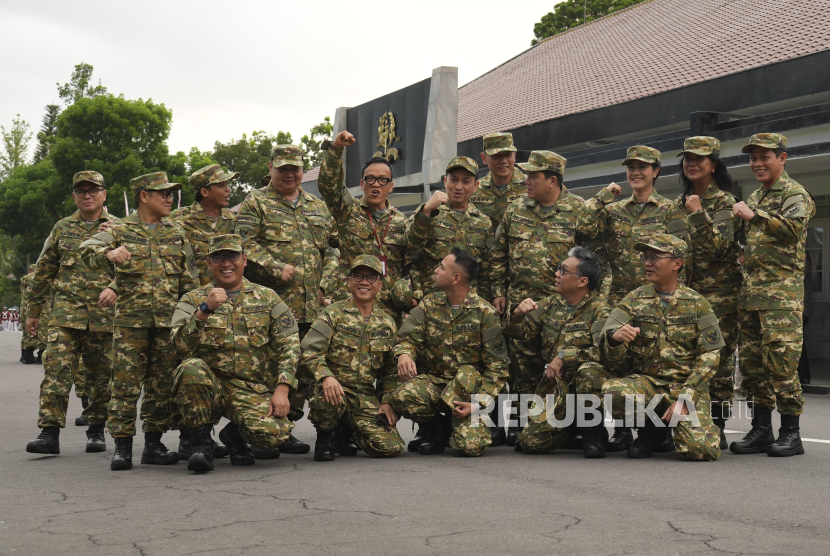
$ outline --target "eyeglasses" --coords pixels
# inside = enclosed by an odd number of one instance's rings
[[[373,185],[377,183],[382,186],[388,185],[392,181],[391,178],[383,177],[368,176],[364,176],[363,180],[369,185]]]
[[[230,262],[238,262],[241,253],[235,252],[230,252],[232,253],[220,254],[214,254],[210,255],[210,259],[214,264],[219,264],[225,261],[226,259]]]
[[[168,189],[166,190],[150,190],[150,192],[159,194],[164,199],[170,199],[173,195],[173,191],[172,189]]]
[[[350,277],[356,282],[361,282],[365,279],[370,284],[374,283],[378,280],[379,276],[376,274],[367,274],[359,273],[355,272],[350,274]]]
[[[669,254],[645,254],[645,253],[640,256],[644,262],[653,262],[657,259],[662,258],[669,258],[674,259],[679,257]]]
[[[568,274],[573,274],[579,276],[578,272],[569,270],[566,268],[561,264],[560,264],[555,267],[555,271],[559,273],[563,276],[567,275]]]
[[[79,198],[83,198],[87,195],[92,198],[96,197],[100,191],[104,191],[104,188],[97,188],[83,189],[77,188],[73,190],[73,195]]]

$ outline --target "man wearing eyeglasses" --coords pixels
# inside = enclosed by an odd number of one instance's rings
[[[352,439],[370,457],[394,457],[403,450],[403,442],[395,426],[398,417],[390,404],[392,394],[398,384],[397,372],[390,359],[397,329],[395,320],[376,300],[383,285],[383,266],[376,256],[358,255],[353,261],[347,281],[351,296],[324,309],[303,340],[301,361],[315,377],[315,387],[309,401],[309,417],[318,434],[314,452],[314,461],[333,461],[336,455],[351,455],[343,441]]]
[[[255,461],[250,446],[271,452],[287,440],[294,425],[286,418],[290,410],[289,391],[297,386],[295,376],[299,355],[298,327],[289,307],[273,290],[250,282],[243,275],[247,260],[239,234],[211,236],[207,254],[213,283],[185,294],[178,304],[171,323],[171,338],[184,360],[174,372],[174,397],[182,415],[182,423],[190,437],[192,453],[188,459],[188,470],[198,472],[213,471],[214,444],[211,438],[211,428],[222,416],[231,420],[218,435],[230,451],[231,465],[253,465]]]
[[[602,393],[612,395],[611,413],[615,419],[626,419],[634,423],[634,413],[627,415],[626,397],[644,396],[634,402],[641,410],[657,396],[665,396],[653,409],[662,421],[659,426],[646,415],[644,427],[638,427],[637,440],[628,448],[627,457],[635,459],[651,457],[665,436],[662,427],[674,420],[677,426],[672,430],[673,440],[678,452],[693,460],[715,461],[720,457],[720,430],[712,421],[709,383],[718,368],[721,349],[725,344],[715,315],[707,299],[679,281],[679,277],[687,251],[687,244],[683,239],[669,234],[654,234],[634,245],[634,249],[642,253],[648,284],[632,291],[613,309],[606,322],[600,346],[607,361],[623,364],[634,373],[624,378],[612,378],[603,384]],[[698,423],[680,418],[688,415],[693,407]]]
[[[185,231],[168,218],[171,211],[174,191],[181,188],[181,184],[169,182],[165,172],[156,172],[131,179],[136,211],[114,225],[107,231],[99,233],[80,245],[84,254],[96,268],[115,267],[115,278],[109,287],[116,294],[115,311],[113,335],[111,399],[109,405],[108,430],[115,439],[116,448],[111,464],[111,470],[126,470],[132,468],[132,440],[136,433],[137,403],[143,386],[144,392],[141,411],[145,441],[141,464],[169,465],[178,462],[178,454],[167,450],[161,440],[164,431],[177,428],[179,423],[171,423],[172,366],[175,353],[170,336],[170,320],[180,296],[199,286],[197,267]]]
[[[86,452],[101,452],[105,450],[104,425],[107,419],[107,405],[109,398],[110,360],[115,294],[109,287],[115,275],[111,267],[94,268],[83,261],[80,255],[81,243],[109,226],[114,220],[103,207],[107,196],[102,175],[93,171],[84,171],[74,174],[72,197],[79,210],[56,223],[46,241],[31,278],[25,327],[32,336],[45,331],[47,335],[46,351],[43,358],[44,374],[39,397],[38,427],[42,429],[38,437],[27,444],[27,453],[60,454],[59,433],[65,426],[69,395],[74,380],[76,387],[89,401],[82,414],[88,425]],[[82,356],[84,369],[79,368]]]

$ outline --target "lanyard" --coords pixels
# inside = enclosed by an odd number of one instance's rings
[[[378,236],[377,230],[369,209],[366,209],[366,214],[372,227],[373,232],[380,250],[383,254],[383,246],[382,241],[385,237],[388,231],[389,227],[391,223],[392,216],[391,211],[387,222],[386,229],[385,229],[382,237]]]

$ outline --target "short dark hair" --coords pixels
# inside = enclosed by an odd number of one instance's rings
[[[471,284],[477,277],[479,272],[479,264],[476,258],[470,253],[455,246],[449,253],[455,257],[455,263],[461,267],[462,271],[461,273],[467,284]]]
[[[560,188],[560,190],[563,185],[563,175],[557,172],[550,170],[542,170],[543,175],[549,180],[550,178],[555,177]]]
[[[139,192],[135,194],[134,199],[134,207],[137,211],[138,206],[140,205],[141,199],[140,194],[141,196],[141,192]]]
[[[772,150],[777,158],[781,156],[781,154],[782,154],[786,153],[786,149],[782,148],[783,147],[779,147],[775,149]]]
[[[391,163],[385,159],[380,157],[373,157],[363,165],[361,172],[361,178],[364,176],[366,169],[370,166],[374,164],[382,164],[386,165],[389,169],[390,173],[390,177],[394,177],[393,169]]]
[[[576,258],[579,260],[576,271],[579,276],[587,278],[589,290],[593,291],[598,287],[602,276],[602,266],[597,255],[590,250],[580,246],[576,246],[568,252],[568,256]]]
[[[208,191],[213,184],[211,183],[207,183],[209,184],[199,187],[195,192],[195,201],[200,202],[204,199],[204,197],[201,193],[202,188],[203,189],[208,189]]]

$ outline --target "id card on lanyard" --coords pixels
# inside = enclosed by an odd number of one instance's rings
[[[391,224],[392,216],[391,212],[390,212],[386,227],[384,231],[383,236],[379,237],[377,231],[374,221],[368,208],[366,210],[366,214],[372,227],[373,232],[379,249],[382,254],[376,258],[380,261],[383,271],[382,276],[387,277],[387,257],[384,253],[383,242]]]

